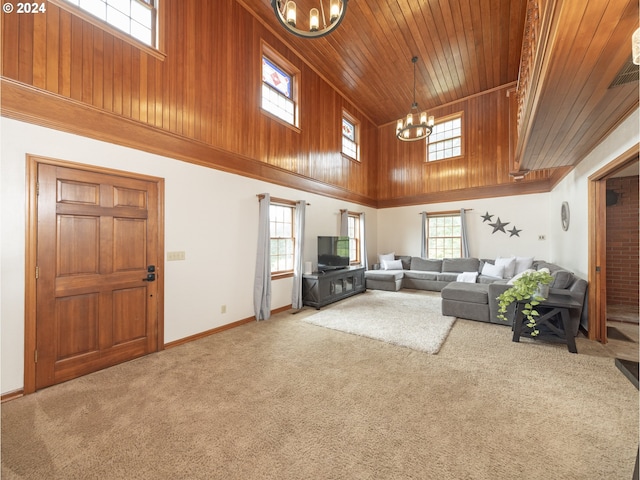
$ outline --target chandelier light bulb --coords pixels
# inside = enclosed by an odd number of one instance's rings
[[[640,27],[633,33],[632,40],[632,57],[634,65],[640,65]]]
[[[319,14],[318,9],[314,8],[313,7],[310,11],[310,32],[314,32],[318,31],[319,27]]]
[[[288,1],[286,5],[286,22],[290,25],[294,27],[296,26],[296,5],[294,1]]]
[[[413,115],[410,113],[409,113],[406,118],[406,125],[408,126],[413,124]]]
[[[426,112],[422,112],[420,115],[420,119],[419,123],[422,124],[426,124],[427,122],[427,114]],[[420,131],[421,133],[421,130]]]
[[[330,22],[333,23],[339,16],[340,11],[339,0],[331,0],[330,7]]]

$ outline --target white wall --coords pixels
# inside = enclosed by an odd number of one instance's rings
[[[418,256],[420,252],[421,240],[421,218],[419,214],[423,211],[432,212],[455,210],[463,208],[472,210],[466,212],[470,253],[471,257],[490,258],[513,255],[524,256],[533,256],[537,259],[547,259],[549,250],[549,228],[547,214],[549,194],[527,195],[425,205],[378,210],[378,249],[377,254],[392,252],[396,254]],[[489,224],[495,222],[499,219],[502,223],[509,222],[505,229],[506,233],[495,231]],[[493,216],[492,221],[484,221],[482,216],[488,213]],[[520,231],[516,237],[508,231],[515,227]],[[541,234],[547,240],[537,240]]]
[[[165,261],[165,343],[253,316],[253,277],[257,239],[258,194],[268,192],[273,196],[295,200],[303,199],[311,204],[307,208],[305,260],[316,262],[316,236],[321,235],[337,235],[339,231],[339,210],[343,208],[366,213],[368,225],[367,243],[376,251],[376,210],[186,163],[168,158],[8,119],[2,118],[0,122],[1,145],[0,150],[0,326],[1,393],[6,393],[23,387],[24,337],[25,197],[26,153],[165,178],[165,251],[186,251],[186,261]],[[273,281],[272,309],[291,304],[291,278]],[[221,314],[221,305],[226,305],[226,314]]]

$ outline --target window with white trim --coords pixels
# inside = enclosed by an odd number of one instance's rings
[[[347,156],[355,160],[359,160],[359,146],[358,142],[359,132],[359,124],[353,117],[345,112],[343,112],[342,123],[342,153]]]
[[[269,212],[270,226],[270,248],[271,270],[271,275],[277,275],[293,273],[294,263],[294,254],[295,244],[294,231],[295,205],[291,204],[271,203]]]
[[[360,263],[360,251],[361,237],[360,218],[361,214],[348,212],[348,226],[349,248],[350,263],[355,264]]]
[[[261,62],[261,72],[262,77],[261,88],[261,109],[294,127],[298,128],[298,110],[297,93],[298,89],[297,80],[299,72],[288,62],[270,48],[263,44],[263,50]]]
[[[449,214],[437,215],[427,216],[427,257],[436,259],[451,258],[458,258],[462,257],[461,219],[460,214]]]
[[[447,118],[435,124],[429,137],[427,137],[427,161],[433,161],[457,157],[462,155],[462,114],[458,114]]]
[[[137,40],[151,47],[156,47],[156,36],[157,0],[58,0],[74,6],[96,18],[125,33]]]

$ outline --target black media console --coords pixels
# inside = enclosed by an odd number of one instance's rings
[[[312,273],[303,275],[303,304],[314,307],[318,309],[326,305],[348,297],[365,291],[364,267],[349,267],[343,269]]]

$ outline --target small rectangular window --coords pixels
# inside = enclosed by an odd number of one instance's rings
[[[352,116],[345,112],[343,112],[342,123],[342,153],[352,159],[359,160],[359,147],[358,140],[359,132],[358,133],[359,125]]]
[[[348,226],[349,248],[350,263],[355,264],[360,263],[360,245],[361,239],[360,218],[360,214],[354,213],[348,213]]]
[[[439,259],[446,258],[460,258],[462,255],[461,218],[459,214],[453,215],[430,215],[427,219],[427,257]]]
[[[294,215],[295,207],[291,205],[277,204],[271,203],[269,212],[270,220],[270,245],[271,273],[276,275],[292,273],[294,266],[294,250],[295,246],[294,229]]]
[[[298,128],[297,79],[299,72],[288,62],[279,56],[275,51],[263,44],[262,48],[263,52],[261,59],[261,106],[264,111],[272,115],[294,127]]]
[[[433,161],[457,157],[462,155],[462,121],[461,114],[436,123],[433,128],[431,135],[427,139],[427,157],[428,161]]]
[[[156,47],[156,38],[157,0],[57,0],[60,2],[75,6],[80,10],[109,25],[150,47]]]

